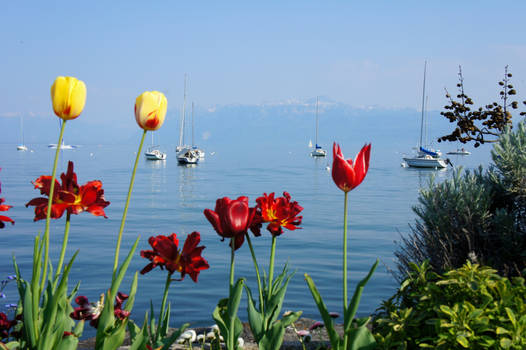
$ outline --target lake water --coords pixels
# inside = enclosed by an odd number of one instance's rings
[[[286,231],[277,241],[276,271],[287,261],[292,269],[297,271],[289,286],[283,310],[302,310],[305,317],[321,319],[303,277],[304,272],[312,275],[330,311],[341,311],[341,262],[343,193],[333,183],[330,172],[326,168],[332,161],[332,149],[326,159],[311,159],[306,143],[284,147],[271,145],[230,147],[217,145],[212,149],[206,149],[206,159],[195,167],[177,166],[173,146],[165,147],[169,157],[163,162],[148,161],[141,157],[124,233],[121,259],[138,235],[142,237],[121,290],[127,293],[134,272],[143,268],[149,262],[139,256],[140,249],[150,249],[147,240],[151,235],[177,233],[182,243],[189,232],[198,231],[206,248],[203,253],[211,268],[200,273],[198,284],[187,277],[183,282],[172,282],[169,299],[172,304],[172,327],[189,321],[193,327],[213,324],[211,314],[218,300],[227,295],[230,253],[227,241],[222,242],[203,215],[204,208],[214,209],[216,198],[226,196],[233,198],[243,195],[249,196],[251,205],[255,205],[255,199],[264,193],[287,191],[304,208],[302,230]],[[435,174],[439,181],[451,175],[451,171],[419,170],[401,167],[401,151],[410,151],[409,147],[394,149],[392,144],[373,142],[369,173],[362,184],[349,194],[350,241],[349,245],[351,296],[355,285],[365,275],[377,257],[382,262],[365,289],[359,310],[360,315],[369,314],[396,291],[397,283],[388,269],[396,269],[394,261],[395,241],[409,232],[408,224],[414,222],[415,216],[410,208],[417,203],[419,187],[426,185],[431,174]],[[102,181],[106,199],[112,203],[106,209],[107,219],[84,213],[72,217],[67,257],[80,250],[70,276],[70,289],[76,281],[81,281],[80,293],[94,301],[109,287],[116,239],[137,146],[104,146],[98,145],[62,151],[58,174],[66,170],[68,160],[74,161],[79,184],[98,179]],[[17,152],[14,144],[1,144],[0,179],[6,203],[15,206],[8,213],[17,223],[0,230],[0,278],[13,273],[11,257],[14,253],[25,278],[29,280],[34,235],[44,230],[45,221],[33,222],[33,209],[23,207],[26,202],[40,194],[30,183],[41,175],[50,175],[54,151],[43,145],[32,145],[33,152]],[[157,311],[161,300],[166,272],[156,269],[145,275],[139,275],[139,290],[131,318],[141,322],[152,298]],[[246,243],[236,254],[236,277],[245,276],[256,294],[254,269]],[[485,146],[466,157],[450,157],[454,164],[469,168],[488,163],[490,146]],[[260,264],[267,268],[271,239],[267,231],[253,241]],[[58,258],[65,219],[52,221],[51,256],[55,264]],[[342,143],[344,156],[353,158],[363,144],[357,141]],[[14,283],[6,289],[5,303],[18,301]],[[239,313],[242,319],[247,320],[244,300]],[[85,335],[94,334],[86,329]]]

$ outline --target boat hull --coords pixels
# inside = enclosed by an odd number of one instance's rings
[[[409,167],[422,168],[443,168],[447,167],[447,165],[444,160],[428,156],[426,157],[415,157],[411,158],[407,157],[403,159]]]
[[[312,157],[325,157],[327,155],[327,151],[323,149],[316,149],[312,151],[311,154]]]
[[[198,152],[190,148],[182,148],[177,154],[177,160],[179,164],[197,164],[200,158]]]

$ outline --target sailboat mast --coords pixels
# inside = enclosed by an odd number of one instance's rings
[[[420,137],[419,146],[420,147],[422,147],[423,127],[424,121],[425,98],[425,91],[426,75],[426,71],[427,61],[425,61],[424,70],[423,86],[422,99],[421,121]]]
[[[318,143],[318,95],[316,98],[316,125],[315,142],[315,146],[317,149]]]
[[[192,102],[192,148],[194,145],[194,102]]]
[[[21,114],[20,119],[20,126],[21,142],[22,142],[21,145],[24,145],[24,141],[23,126],[23,117]]]
[[[179,143],[179,147],[183,147],[182,146],[184,142],[183,138],[184,136],[184,129],[185,115],[186,95],[186,78],[187,76],[185,72],[184,79],[184,94],[183,105],[181,121],[180,134]]]

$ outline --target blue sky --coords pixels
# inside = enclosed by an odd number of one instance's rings
[[[295,1],[7,1],[2,3],[0,18],[2,52],[0,56],[0,118],[17,116],[48,117],[52,112],[48,89],[57,75],[71,75],[85,81],[88,89],[88,100],[83,116],[97,122],[127,123],[132,118],[135,97],[145,90],[159,90],[165,93],[172,113],[179,113],[182,104],[184,72],[189,76],[188,99],[200,106],[231,104],[254,104],[309,98],[320,94],[354,106],[374,105],[389,108],[420,108],[423,61],[428,59],[428,91],[430,109],[440,109],[445,103],[443,88],[455,89],[458,65],[463,66],[468,94],[481,104],[497,98],[497,80],[501,78],[504,65],[509,64],[514,75],[513,81],[522,99],[526,99],[526,37],[523,17],[526,12],[525,1],[355,1]]]

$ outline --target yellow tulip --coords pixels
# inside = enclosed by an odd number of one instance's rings
[[[167,109],[167,99],[163,93],[156,91],[146,91],[136,98],[135,109],[135,115],[138,125],[143,129],[153,131],[159,129],[164,122]]]
[[[68,77],[58,76],[56,79],[51,88],[51,95],[54,112],[60,118],[64,120],[69,120],[77,118],[81,113],[85,105],[86,99],[86,86],[84,82],[73,77]]]

